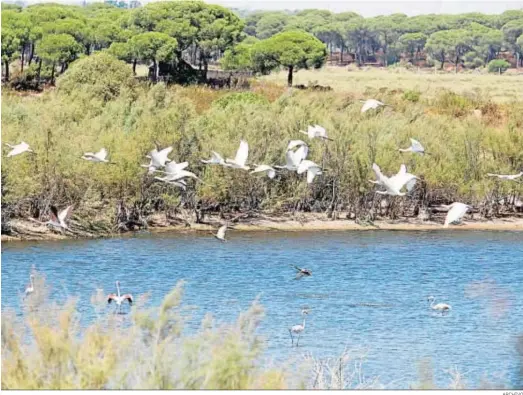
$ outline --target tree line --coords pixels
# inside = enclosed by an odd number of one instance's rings
[[[187,82],[193,79],[206,78],[209,63],[219,60],[225,70],[248,70],[265,74],[276,68],[285,67],[288,71],[288,82],[292,85],[292,75],[298,68],[319,67],[324,63],[328,52],[339,52],[341,60],[349,52],[360,66],[371,59],[380,59],[385,66],[405,58],[415,63],[423,56],[432,64],[443,68],[445,64],[462,65],[471,68],[485,66],[503,51],[508,51],[515,56],[517,66],[523,65],[523,10],[511,10],[498,15],[471,13],[456,15],[424,15],[409,17],[403,14],[365,18],[353,12],[332,13],[326,10],[311,9],[292,13],[288,12],[262,11],[245,14],[219,6],[196,1],[166,2],[149,3],[144,7],[129,9],[118,8],[107,4],[93,3],[85,7],[60,5],[55,3],[36,4],[25,8],[10,4],[2,4],[2,61],[5,81],[10,79],[10,64],[19,59],[21,72],[39,81],[42,77],[54,82],[56,71],[63,72],[74,59],[104,50],[133,65],[134,73],[138,63],[151,64],[150,79],[155,82],[161,75],[170,74],[178,82]]]

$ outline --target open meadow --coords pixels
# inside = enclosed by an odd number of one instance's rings
[[[519,73],[515,70],[511,73],[500,75],[470,71],[466,73],[442,72],[437,70],[413,68],[409,70],[402,67],[383,69],[368,67],[362,69],[347,67],[327,66],[319,70],[300,70],[295,74],[294,79],[295,84],[307,85],[312,82],[324,86],[329,86],[337,92],[355,93],[359,95],[371,95],[386,89],[390,90],[417,91],[425,97],[435,98],[442,90],[448,90],[460,95],[470,95],[475,94],[498,103],[523,102],[523,70]],[[286,84],[287,74],[283,71],[264,76],[264,80],[282,84]]]

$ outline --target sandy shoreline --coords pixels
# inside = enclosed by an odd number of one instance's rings
[[[519,217],[499,218],[490,220],[480,219],[465,220],[461,225],[451,225],[448,229],[444,228],[441,221],[424,221],[417,219],[377,220],[370,224],[364,224],[349,220],[329,220],[326,215],[316,214],[301,214],[295,217],[287,216],[258,216],[254,218],[249,218],[244,221],[230,224],[233,231],[274,231],[289,232],[312,231],[345,231],[368,230],[427,231],[459,230],[464,231],[468,230],[477,231],[523,231],[523,218]],[[78,237],[78,236],[64,235],[53,232],[42,226],[37,226],[29,220],[12,220],[12,224],[19,234],[14,236],[2,234],[0,240],[4,242],[11,241],[63,240]],[[153,233],[172,232],[204,232],[215,231],[222,222],[217,217],[211,218],[204,224],[189,223],[172,225],[163,218],[163,222],[156,217],[152,224],[146,230]],[[79,237],[83,238],[118,237],[134,233],[132,232],[85,236]]]

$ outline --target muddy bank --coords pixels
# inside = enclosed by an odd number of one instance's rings
[[[295,215],[253,214],[240,215],[227,220],[234,231],[314,231],[331,230],[335,231],[352,230],[391,230],[414,231],[444,230],[443,225],[444,218],[434,218],[428,221],[415,218],[404,218],[395,220],[379,219],[372,222],[367,221],[340,219],[331,219],[325,214],[300,213]],[[90,238],[113,237],[132,232],[104,232],[89,230],[75,226],[75,222],[70,223],[72,232],[61,233],[26,219],[14,219],[10,221],[11,234],[2,234],[1,241],[37,240],[57,240],[73,238]],[[181,232],[202,231],[214,231],[226,221],[218,216],[206,216],[205,221],[198,223],[187,220],[169,218],[163,214],[156,214],[147,218],[147,227],[140,229],[152,232],[162,232],[177,231]],[[523,217],[511,217],[491,219],[469,217],[459,225],[451,225],[448,229],[467,230],[476,230],[523,231]]]

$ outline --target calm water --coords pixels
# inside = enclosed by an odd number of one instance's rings
[[[200,307],[193,315],[196,321],[209,311],[221,320],[232,320],[259,295],[267,312],[261,331],[267,340],[267,356],[281,362],[302,353],[311,353],[317,357],[339,355],[345,347],[368,350],[368,357],[363,372],[368,376],[380,375],[380,382],[390,387],[405,388],[417,379],[417,363],[427,357],[432,359],[437,385],[447,386],[450,381],[446,370],[457,366],[471,387],[477,386],[483,377],[512,387],[522,385],[519,376],[520,362],[515,346],[516,336],[523,333],[523,232],[409,232],[361,231],[355,232],[269,233],[231,232],[229,243],[220,243],[211,236],[188,234],[137,235],[133,237],[101,240],[54,242],[8,243],[2,244],[2,307],[18,307],[20,293],[27,282],[31,265],[35,264],[53,286],[53,298],[68,295],[84,295],[85,304],[79,304],[79,309],[90,314],[89,297],[97,287],[113,292],[115,279],[122,281],[122,291],[137,295],[152,290],[152,303],[157,304],[179,279],[186,280],[185,303]],[[288,327],[301,322],[300,309],[303,305],[312,308],[299,348],[291,348]],[[490,297],[472,298],[467,291],[471,283],[488,280],[492,285]],[[452,305],[452,311],[444,318],[428,309],[428,294]],[[313,276],[296,282],[289,262],[312,270]],[[504,302],[506,313],[493,317],[492,301]],[[381,307],[357,306],[362,303],[389,305]]]

